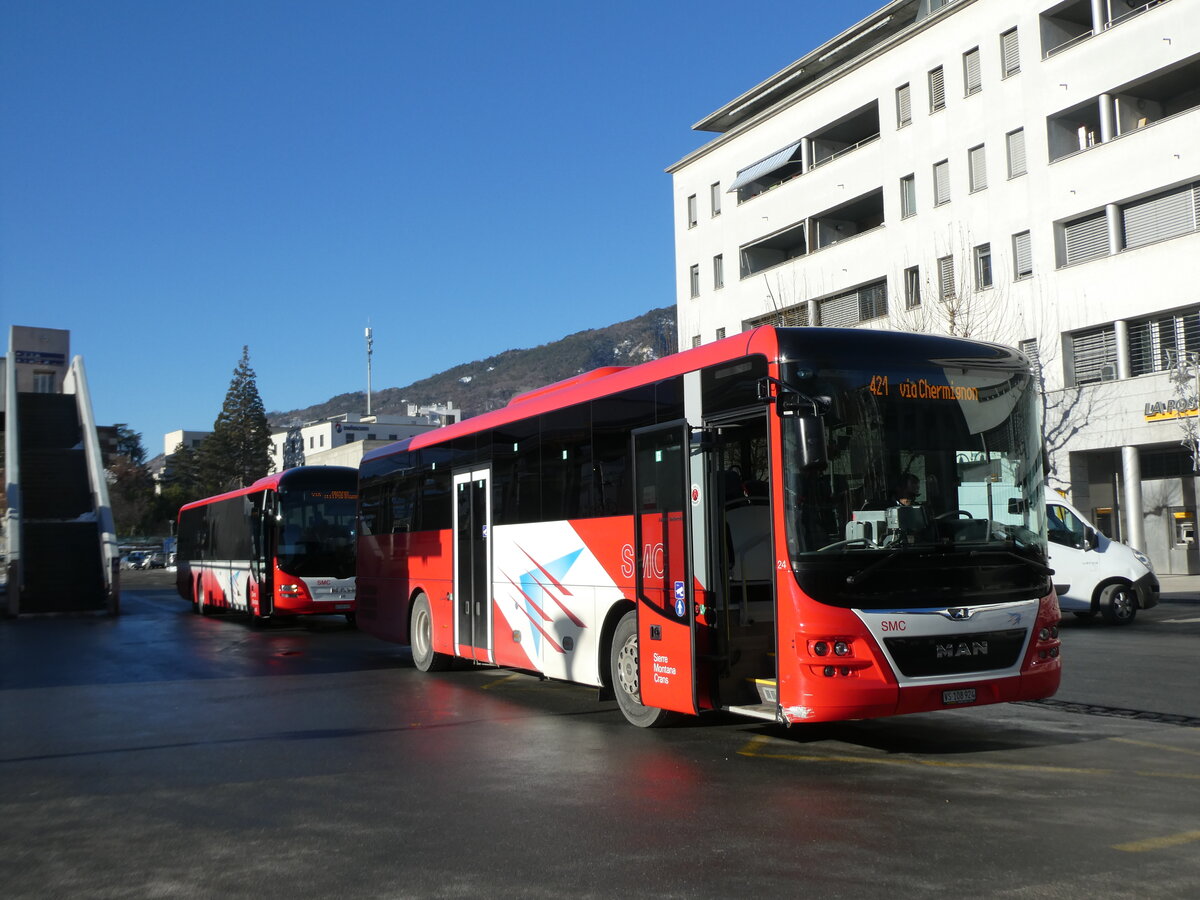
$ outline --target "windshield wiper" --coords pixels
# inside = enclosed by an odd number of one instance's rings
[[[969,556],[975,556],[987,554],[998,554],[1012,557],[1042,575],[1051,576],[1055,573],[1055,570],[1036,561],[1024,557],[1019,554],[1009,550],[973,550],[969,551]]]
[[[857,572],[846,577],[846,583],[849,585],[854,585],[860,582],[879,569],[889,563],[898,556],[900,551],[894,550],[867,566]]]

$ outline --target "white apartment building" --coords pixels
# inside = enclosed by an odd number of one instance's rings
[[[301,465],[339,465],[355,467],[366,450],[415,435],[421,432],[451,424],[461,419],[461,410],[449,404],[424,405],[408,404],[405,414],[363,416],[356,413],[346,413],[272,432],[271,473]]]
[[[1042,368],[1051,482],[1106,531],[1149,553],[1160,573],[1200,572],[1195,530],[1198,484],[1185,430],[1196,423],[1194,365],[1200,350],[1200,2],[1189,0],[895,0],[695,124],[716,137],[668,169],[673,176],[680,345],[695,346],[760,324],[829,325],[948,332],[1019,346]]]

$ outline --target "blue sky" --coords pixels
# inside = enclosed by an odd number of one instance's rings
[[[130,424],[154,456],[168,430],[211,428],[245,343],[268,411],[297,408],[366,387],[364,327],[374,328],[373,387],[401,386],[457,364],[619,321],[674,302],[671,184],[663,169],[709,139],[690,125],[883,5],[882,0],[744,5],[703,0],[466,3],[362,2],[0,0],[0,321],[15,324],[70,329],[73,352],[85,360],[99,422]]]

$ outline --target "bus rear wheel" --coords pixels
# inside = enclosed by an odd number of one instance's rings
[[[433,639],[432,616],[427,596],[422,593],[417,596],[413,604],[410,622],[410,643],[413,661],[416,668],[422,672],[441,671],[449,668],[452,659],[448,655],[437,652],[433,649]]]
[[[636,611],[630,611],[621,618],[614,632],[610,653],[610,675],[613,690],[622,713],[631,724],[644,728],[662,725],[669,720],[670,714],[664,710],[643,705],[640,698],[637,622]]]

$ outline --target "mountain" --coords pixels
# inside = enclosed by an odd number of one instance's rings
[[[405,414],[408,404],[453,403],[468,417],[505,405],[513,396],[602,366],[633,365],[673,353],[677,346],[674,306],[652,310],[634,319],[601,328],[582,331],[536,348],[509,350],[482,360],[465,363],[403,387],[386,388],[372,393],[372,412],[378,414]],[[307,408],[268,413],[272,427],[317,420],[347,412],[363,412],[366,408],[365,392],[349,392]]]

